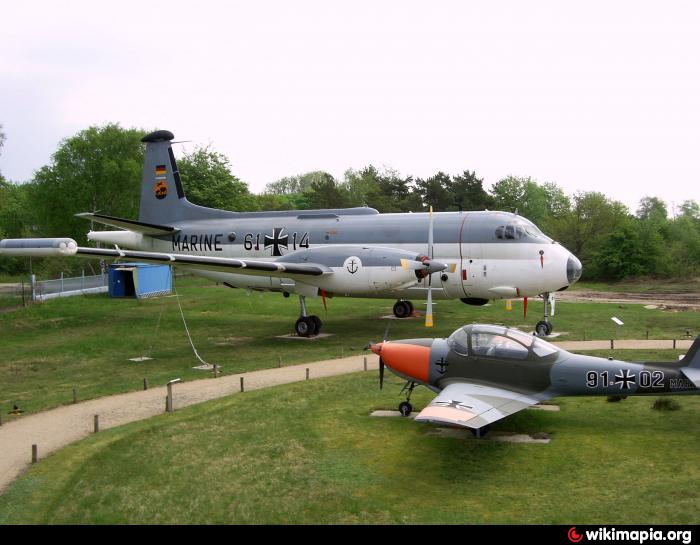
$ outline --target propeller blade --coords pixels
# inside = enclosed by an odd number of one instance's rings
[[[430,205],[429,212],[429,221],[428,244],[428,255],[429,259],[433,260],[433,226],[434,228],[433,221],[433,209]]]
[[[429,288],[427,302],[427,306],[425,320],[425,327],[433,327],[433,322],[432,299],[432,289]]]
[[[528,298],[526,297],[525,296],[523,301],[524,303],[523,309],[524,313],[524,318],[525,320],[527,316]]]
[[[323,306],[325,310],[326,314],[327,313],[327,309],[326,296],[325,290],[321,289],[320,291],[322,299]]]
[[[380,390],[383,389],[385,365],[382,358],[380,356],[379,363],[379,380]]]
[[[382,342],[386,342],[388,340],[388,336],[391,323],[390,320],[387,324],[387,326],[384,333]]]

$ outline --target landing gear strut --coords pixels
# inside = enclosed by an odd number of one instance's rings
[[[305,301],[305,297],[300,295],[299,297],[300,301],[301,315],[295,324],[295,330],[297,334],[302,337],[309,337],[317,335],[320,333],[322,326],[322,322],[318,316],[314,315],[308,316]]]
[[[406,417],[410,415],[413,409],[410,399],[412,393],[417,384],[411,381],[409,381],[403,386],[402,393],[407,390],[406,401],[400,403],[398,408],[402,416]]]
[[[409,301],[398,300],[395,304],[393,308],[393,312],[395,317],[400,318],[406,318],[412,315],[414,311],[414,305]]]
[[[470,428],[471,433],[477,438],[481,438],[485,436],[489,431],[490,429],[490,425],[486,425],[480,428]]]
[[[544,303],[544,314],[543,319],[536,324],[535,329],[537,335],[541,337],[548,336],[552,333],[553,329],[553,325],[549,322],[550,306],[550,293],[547,292],[542,294]]]

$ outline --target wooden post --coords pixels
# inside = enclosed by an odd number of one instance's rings
[[[173,411],[173,405],[172,388],[172,384],[168,383],[167,386],[167,412],[171,413],[172,415]]]
[[[282,360],[281,356],[278,356],[278,367],[281,368],[282,366]]]
[[[218,364],[214,364],[214,378],[218,378]]]
[[[99,415],[95,414],[97,415],[94,415],[94,433],[98,433],[99,431]]]
[[[143,382],[143,390],[148,390],[149,386],[149,383],[148,378],[144,377]]]
[[[341,358],[345,357],[344,356],[344,349],[342,345],[341,347]]]
[[[613,349],[614,349],[614,341],[612,338],[610,341],[610,348]]]
[[[240,378],[240,392],[244,392],[244,378],[242,375]]]
[[[584,330],[583,335],[583,341],[586,341],[586,333]]]
[[[73,398],[73,404],[76,404],[77,402],[77,395],[76,388],[74,387],[72,388]]]
[[[2,414],[0,411],[0,426],[2,426]]]
[[[309,380],[309,372],[310,372],[309,368],[306,368],[306,380]]]
[[[367,371],[367,358],[365,355],[364,360],[364,371]]]
[[[35,444],[33,444],[32,447],[32,464],[36,463],[38,460],[38,446]]]
[[[676,349],[676,339],[673,339],[673,349]]]
[[[646,340],[650,339],[649,338],[649,332],[650,331],[646,330]]]

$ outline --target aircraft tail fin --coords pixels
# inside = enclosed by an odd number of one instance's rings
[[[694,383],[696,387],[700,388],[700,335],[698,335],[685,356],[679,362],[680,370],[690,381]]]
[[[695,339],[689,350],[680,362],[683,367],[688,367],[696,369],[700,369],[700,334]]]
[[[170,221],[178,217],[178,210],[186,199],[170,142],[175,137],[170,131],[158,130],[143,137],[142,142],[146,143],[146,150],[143,169],[139,221],[148,223],[168,225]]]

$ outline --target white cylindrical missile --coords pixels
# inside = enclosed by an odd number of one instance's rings
[[[70,238],[28,238],[26,239],[5,239],[0,241],[0,255],[15,256],[30,256],[34,257],[57,256],[68,256],[75,255],[78,247],[76,242]]]

